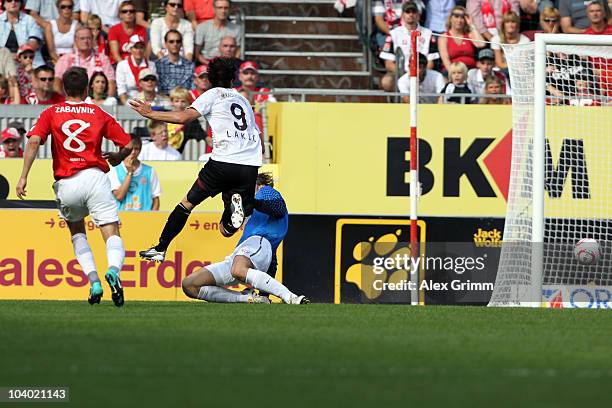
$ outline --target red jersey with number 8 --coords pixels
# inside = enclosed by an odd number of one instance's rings
[[[67,102],[59,104],[55,104],[43,111],[37,122],[28,133],[26,137],[37,136],[45,143],[49,135],[52,135],[51,144],[54,176],[56,180],[69,177],[84,169],[96,167],[105,172],[109,172],[110,166],[102,156],[102,138],[104,137],[114,142],[117,147],[122,148],[130,142],[131,138],[112,116],[94,104]]]

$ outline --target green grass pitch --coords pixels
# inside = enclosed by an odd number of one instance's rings
[[[355,305],[222,305],[199,303],[129,302],[120,310],[107,301],[93,307],[84,302],[1,301],[0,306],[0,386],[70,386],[70,407],[219,407],[248,406],[323,407],[394,406],[513,407],[607,406],[612,388],[612,313],[598,310],[492,309],[477,307],[429,307]]]

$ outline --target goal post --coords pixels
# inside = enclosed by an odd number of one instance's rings
[[[612,159],[612,35],[536,34],[534,43],[517,45],[502,45],[508,63],[513,101],[513,138],[509,193],[502,249],[495,286],[489,306],[511,306],[540,307],[543,303],[543,285],[577,286],[595,285],[612,286],[612,265],[609,253],[605,254],[597,265],[583,266],[573,259],[573,245],[582,238],[594,238],[602,244],[612,240],[612,191],[612,173],[609,169]]]

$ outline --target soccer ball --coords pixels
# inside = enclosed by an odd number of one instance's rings
[[[574,248],[574,255],[578,262],[584,265],[593,265],[597,263],[600,255],[600,250],[598,242],[594,239],[589,238],[585,238],[578,241]]]

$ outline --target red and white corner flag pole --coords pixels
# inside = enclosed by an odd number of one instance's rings
[[[417,207],[419,191],[418,178],[418,153],[417,130],[418,79],[418,62],[417,39],[420,33],[414,29],[411,34],[411,49],[409,66],[410,70],[410,170],[410,202],[411,206],[410,215],[410,236],[411,256],[413,260],[419,257],[419,244],[417,226]],[[418,286],[420,282],[419,276],[420,270],[415,273],[410,275],[410,281],[416,285],[417,289],[411,291],[411,304],[415,305],[419,304],[419,293]]]

